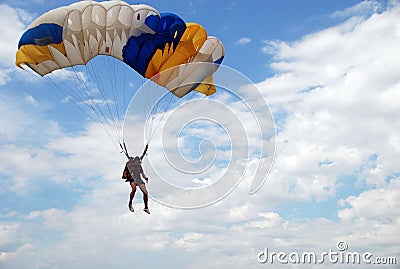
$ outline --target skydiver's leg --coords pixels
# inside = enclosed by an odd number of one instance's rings
[[[132,203],[136,190],[136,186],[137,186],[135,182],[131,182],[131,184],[130,184],[132,189],[131,190],[129,204],[133,204]]]
[[[130,198],[128,206],[129,206],[129,209],[133,212],[132,202],[136,191],[136,184],[135,182],[131,182],[130,184],[132,189],[130,194]]]
[[[146,214],[147,213],[149,213],[148,206],[148,192],[146,188],[145,184],[140,184],[139,187],[143,193],[143,199],[145,207]],[[147,208],[147,212],[146,210]]]

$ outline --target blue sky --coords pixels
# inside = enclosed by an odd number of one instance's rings
[[[184,122],[188,108],[175,111],[176,118],[166,125],[163,140],[154,140],[143,165],[150,176],[149,190],[153,197],[150,201],[151,216],[142,212],[141,192],[137,191],[134,215],[127,209],[129,187],[120,180],[124,159],[108,134],[84,112],[49,85],[14,66],[17,43],[24,30],[36,17],[50,9],[70,4],[74,1],[0,1],[0,37],[0,134],[0,237],[0,268],[129,268],[136,265],[151,268],[254,268],[273,265],[258,263],[256,255],[266,247],[275,252],[312,251],[319,253],[336,248],[337,241],[346,241],[350,251],[368,252],[381,257],[400,257],[400,206],[398,200],[400,189],[398,161],[400,154],[399,104],[400,92],[400,54],[396,53],[400,43],[400,1],[207,1],[145,1],[159,11],[176,13],[186,21],[193,21],[204,25],[210,35],[217,36],[225,46],[225,67],[215,79],[222,86],[237,83],[235,91],[254,109],[252,114],[245,105],[222,90],[214,97],[189,104],[192,113],[203,117],[197,124],[189,125]],[[139,98],[132,101],[124,131],[135,134],[127,140],[132,153],[143,149],[143,134],[132,130],[144,130],[143,122],[135,114]],[[166,156],[184,168],[206,168],[210,159],[216,161],[206,173],[181,176],[166,160]],[[269,177],[255,194],[249,195],[249,188],[257,170]],[[146,80],[131,74],[124,82],[127,89],[138,92]],[[180,192],[161,183],[166,178],[174,186],[203,187],[200,192]],[[192,206],[222,198],[216,203],[195,209],[177,209],[179,203]],[[271,155],[259,155],[263,141],[268,151],[276,148],[274,163],[271,168]],[[260,138],[271,126],[273,116],[277,135]],[[295,264],[273,264],[274,268],[297,268]],[[362,264],[356,268],[379,268],[383,266]],[[327,263],[328,268],[344,265]],[[226,174],[235,181],[224,181]],[[244,170],[240,160],[247,162]],[[131,98],[128,90],[124,97]],[[229,81],[231,75],[238,79]]]

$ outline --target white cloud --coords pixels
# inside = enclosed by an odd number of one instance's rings
[[[8,96],[4,93],[0,93],[0,112],[2,116],[0,119],[0,136],[3,142],[17,141],[19,139],[24,141],[34,135],[33,133],[29,131],[31,127],[37,123],[38,117],[35,115],[29,115],[29,112],[33,110],[34,107],[32,101],[29,96],[25,96],[24,100],[22,101],[17,98],[12,97]]]
[[[400,194],[400,180],[397,178],[391,180],[389,184],[384,188],[368,190],[357,196],[351,196],[339,202],[343,205],[347,207],[339,211],[338,216],[344,220],[364,218],[371,219],[380,219],[388,221],[397,220],[400,215],[400,205],[398,202],[398,198]],[[374,207],[374,211],[370,209]]]
[[[0,44],[0,64],[7,67],[14,66],[15,58],[15,54],[18,48],[18,42],[21,35],[26,26],[23,21],[29,21],[30,15],[24,11],[16,8],[13,8],[6,4],[0,4],[0,24],[2,26],[0,30],[0,36],[5,37]]]
[[[1,257],[1,253],[4,252],[8,252],[17,248],[20,240],[21,239],[19,234],[20,230],[20,225],[16,224],[6,225],[4,225],[0,223],[0,259]]]
[[[37,105],[37,103],[34,97],[30,95],[27,95],[25,98],[25,100],[29,103],[33,105]]]
[[[10,76],[11,70],[12,69],[4,69],[0,68],[0,86],[2,86],[6,84],[11,78]]]
[[[237,45],[243,45],[247,44],[251,42],[251,39],[247,37],[243,37],[239,39],[234,43]]]
[[[332,17],[347,18],[351,16],[367,16],[371,15],[380,11],[382,11],[382,3],[377,1],[369,0],[367,1],[363,1],[355,5],[345,9],[337,11],[332,14]]]

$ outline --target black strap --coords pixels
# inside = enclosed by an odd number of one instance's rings
[[[130,156],[129,156],[124,140],[123,142],[123,146],[120,142],[120,146],[122,150],[121,154],[123,152],[129,160]]]
[[[140,160],[142,160],[146,154],[148,149],[148,144],[146,144],[145,148],[141,157],[140,156]]]

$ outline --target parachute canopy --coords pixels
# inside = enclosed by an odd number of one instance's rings
[[[222,44],[216,37],[208,36],[206,30],[200,25],[196,23],[186,23],[177,15],[170,13],[160,13],[152,7],[142,4],[130,5],[122,1],[107,1],[103,2],[89,1],[82,1],[70,5],[51,10],[35,20],[23,34],[19,42],[16,57],[16,65],[22,68],[28,67],[43,76],[55,70],[88,63],[92,58],[98,55],[106,55],[114,57],[122,61],[138,72],[141,76],[151,79],[169,90],[180,98],[194,89],[209,96],[215,92],[215,87],[212,76],[224,58],[224,48]],[[178,68],[168,72],[169,67],[180,66]],[[202,68],[201,63],[207,63]],[[195,85],[192,81],[199,81]],[[186,81],[192,82],[187,85]]]

